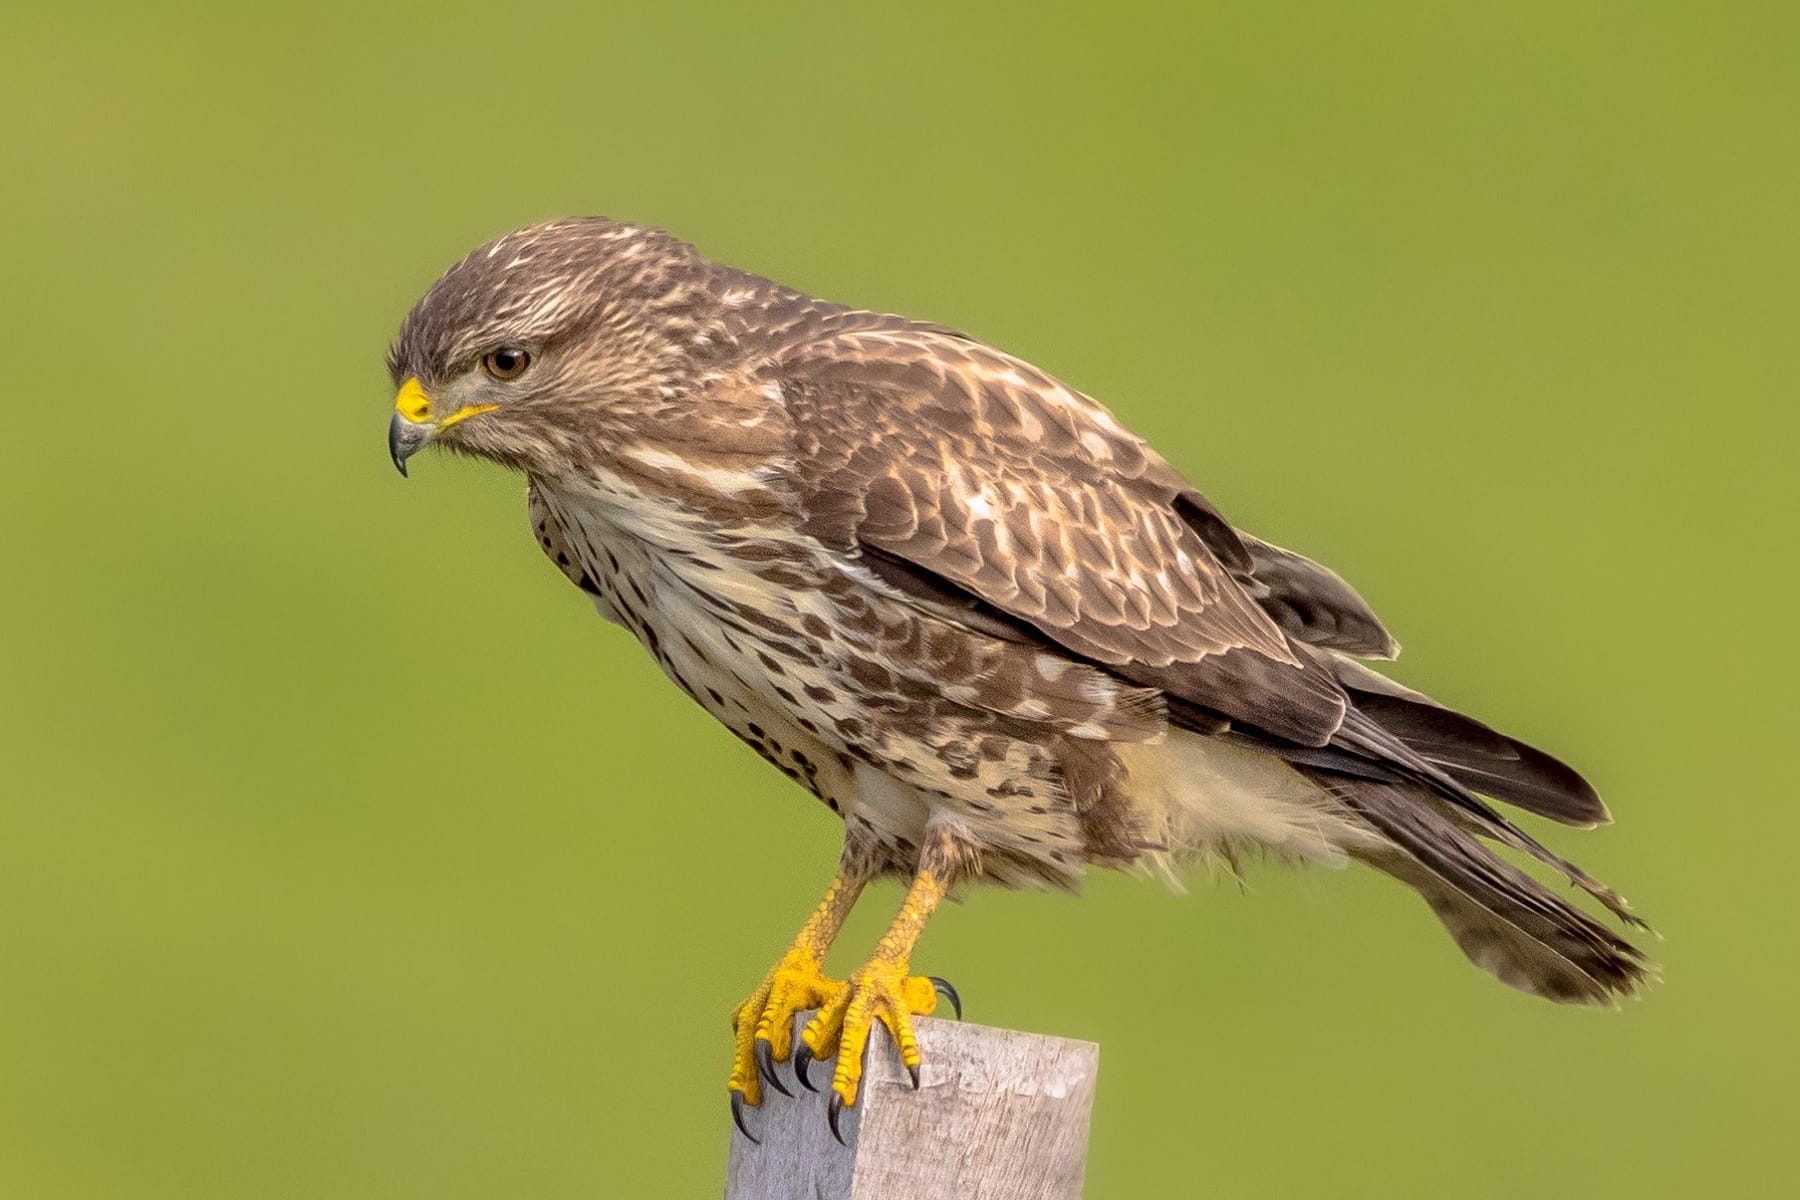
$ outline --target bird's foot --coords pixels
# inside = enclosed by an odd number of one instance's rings
[[[888,1029],[916,1088],[919,1082],[922,1057],[912,1026],[912,1015],[929,1015],[937,1008],[938,984],[929,977],[908,975],[908,962],[877,956],[829,994],[801,1035],[803,1045],[796,1054],[796,1075],[810,1087],[806,1072],[811,1061],[837,1055],[829,1111],[833,1132],[838,1135],[838,1119],[842,1110],[856,1104],[863,1067],[863,1059],[872,1028],[878,1022]]]
[[[788,1062],[791,1055],[796,1014],[821,1006],[847,985],[824,974],[818,953],[796,945],[781,958],[752,993],[731,1015],[737,1050],[728,1087],[732,1095],[734,1114],[746,1105],[754,1107],[761,1103],[763,1082],[785,1094],[791,1094],[776,1076],[775,1064]]]

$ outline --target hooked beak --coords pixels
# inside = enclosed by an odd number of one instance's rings
[[[406,461],[431,441],[436,430],[429,425],[412,423],[396,412],[390,423],[388,435],[388,445],[394,464],[403,477],[407,475]]]
[[[432,401],[416,377],[409,377],[400,388],[395,401],[395,412],[389,423],[388,446],[395,465],[403,477],[407,475],[406,461],[434,440],[442,430],[468,418],[496,410],[497,405],[482,405],[466,407],[441,419],[434,417]]]
[[[431,441],[436,433],[436,427],[430,418],[431,402],[416,377],[408,377],[396,396],[394,414],[389,424],[388,443],[391,456],[398,471],[404,478],[407,474],[406,461]]]

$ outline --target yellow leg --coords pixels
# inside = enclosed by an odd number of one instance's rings
[[[850,866],[848,858],[790,948],[760,982],[756,990],[731,1014],[736,1046],[729,1087],[735,1101],[752,1106],[761,1104],[764,1069],[773,1082],[773,1063],[786,1062],[791,1055],[794,1018],[800,1012],[821,1006],[845,985],[824,975],[823,959],[867,881],[868,871]]]
[[[912,1015],[929,1015],[936,1007],[937,993],[929,978],[909,975],[911,953],[928,919],[949,889],[955,859],[953,847],[947,836],[930,840],[898,916],[880,942],[870,960],[828,998],[801,1035],[811,1057],[824,1058],[837,1053],[832,1108],[833,1126],[838,1110],[855,1104],[859,1091],[864,1054],[873,1024],[879,1020],[892,1034],[903,1063],[917,1085],[922,1057],[911,1022]]]

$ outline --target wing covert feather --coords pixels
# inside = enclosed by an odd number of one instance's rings
[[[873,548],[946,581],[1074,654],[1233,719],[1306,744],[1324,744],[1343,721],[1347,700],[1334,678],[1298,648],[1242,584],[1251,562],[1249,551],[1185,479],[1099,405],[1018,359],[937,330],[908,329],[853,332],[810,345],[780,364],[775,376],[793,422],[805,531],[845,554]]]

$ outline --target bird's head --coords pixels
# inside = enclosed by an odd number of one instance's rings
[[[634,417],[677,398],[729,348],[730,338],[715,316],[707,263],[687,244],[661,231],[596,217],[548,221],[509,233],[475,250],[441,276],[408,314],[388,355],[388,368],[398,390],[389,431],[389,450],[403,475],[410,456],[434,443],[537,474],[553,476],[578,467],[584,453],[612,429],[628,428]]]

